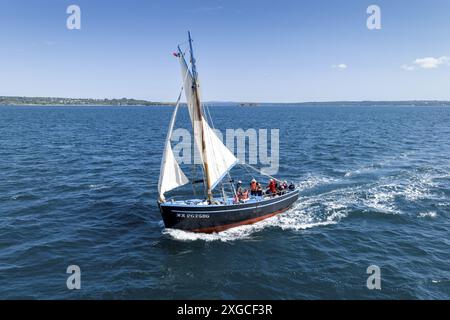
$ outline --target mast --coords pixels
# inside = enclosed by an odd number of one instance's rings
[[[204,131],[204,127],[203,123],[204,119],[202,110],[200,100],[198,89],[198,84],[197,80],[198,76],[196,68],[195,60],[193,51],[192,40],[190,32],[188,30],[188,35],[190,51],[190,60],[192,68],[193,86],[193,92],[195,96],[196,106],[195,106],[200,119],[201,135],[202,140],[201,147],[203,163],[204,171],[206,179],[207,193],[207,197],[208,201],[212,201],[212,186],[209,173],[208,161],[207,157],[205,136]]]
[[[195,60],[193,52],[192,38],[191,37],[190,31],[188,31],[188,36],[190,51],[190,57],[192,69],[192,75],[194,79],[194,84],[196,88],[196,84],[198,76],[196,68]]]

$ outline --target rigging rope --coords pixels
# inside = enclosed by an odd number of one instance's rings
[[[277,181],[282,181],[270,175],[264,173],[260,170],[248,164],[239,162],[239,164],[245,167],[248,167],[262,175],[266,176]]]
[[[246,171],[252,178],[253,179],[255,179],[254,175],[251,173],[245,165],[243,165],[243,166]],[[243,164],[245,164],[244,162]]]

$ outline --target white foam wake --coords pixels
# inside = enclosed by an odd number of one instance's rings
[[[418,217],[421,218],[435,218],[437,215],[438,214],[434,211],[429,211],[427,212],[422,212],[418,214]]]
[[[89,187],[89,189],[95,191],[104,189],[109,188],[105,185],[101,184],[90,184]]]
[[[284,230],[301,230],[332,224],[338,222],[333,220],[319,221],[315,221],[309,217],[301,215],[293,209],[292,209],[284,213],[264,220],[254,224],[240,226],[217,233],[207,234],[190,232],[174,229],[164,229],[163,233],[174,239],[181,241],[194,241],[198,240],[209,241],[221,241],[225,242],[246,239],[251,239],[260,231],[269,227],[278,227]]]
[[[394,176],[385,176],[380,179],[363,184],[346,186],[340,184],[341,180],[323,176],[314,176],[310,175],[297,184],[300,191],[318,191],[318,193],[301,196],[293,208],[283,213],[252,225],[241,226],[218,233],[210,234],[200,234],[171,229],[167,229],[163,232],[175,240],[186,241],[193,241],[197,240],[210,241],[233,241],[243,239],[252,239],[257,233],[266,228],[279,228],[283,230],[292,230],[296,231],[338,223],[342,219],[346,217],[353,211],[365,211],[389,214],[405,214],[399,206],[399,200],[414,202],[426,199],[435,199],[436,195],[431,190],[436,184],[435,179],[440,176],[427,173],[411,172],[403,172]],[[424,212],[416,215],[420,218],[436,218],[436,212]],[[335,185],[332,190],[326,191],[314,190],[318,187]],[[349,179],[344,177],[345,182]]]

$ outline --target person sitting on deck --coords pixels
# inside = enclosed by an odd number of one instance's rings
[[[244,202],[248,200],[249,198],[249,193],[247,189],[246,189],[240,194],[239,199],[240,197],[240,201],[244,201]]]
[[[269,192],[274,196],[277,194],[277,184],[275,180],[273,179],[271,179],[267,187]]]
[[[235,189],[235,196],[233,200],[233,203],[239,203],[240,200],[243,192],[245,190],[242,187],[242,181],[238,181],[236,184]]]
[[[263,191],[262,187],[260,183],[257,183],[257,189],[256,193],[257,191],[257,196],[262,197],[263,193]]]
[[[233,197],[233,204],[235,204],[239,203],[239,194],[235,193],[237,194]]]
[[[243,188],[242,185],[242,181],[238,181],[238,182],[236,185],[236,192],[235,196],[233,200],[233,203],[238,203],[243,201],[247,201],[249,198],[249,194],[248,190]]]
[[[280,183],[278,184],[277,185],[277,194],[279,195],[283,194],[283,185],[284,184]]]
[[[238,181],[238,183],[236,185],[236,192],[238,195],[243,192],[242,183],[242,181]]]
[[[250,185],[250,192],[251,196],[256,196],[257,194],[257,181],[254,179],[252,179]]]
[[[294,186],[293,182],[290,182],[289,186],[288,187],[289,190],[291,191],[295,190],[295,184]]]
[[[287,181],[284,181],[280,183],[278,188],[279,192],[279,194],[283,194],[286,193],[286,192],[288,188]]]

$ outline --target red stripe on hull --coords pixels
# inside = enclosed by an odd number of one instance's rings
[[[289,209],[291,207],[288,207],[283,209],[269,214],[254,218],[235,223],[218,226],[205,228],[201,229],[197,229],[191,230],[192,232],[201,233],[210,233],[219,232],[232,228],[243,225],[250,225],[268,218],[272,217],[285,211]]]

